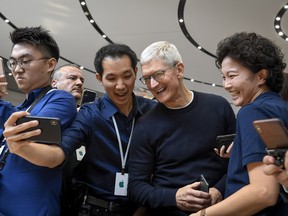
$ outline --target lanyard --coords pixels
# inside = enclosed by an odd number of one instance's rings
[[[124,174],[125,168],[126,163],[129,150],[131,142],[131,140],[134,128],[135,118],[134,116],[132,123],[132,127],[129,138],[126,151],[124,157],[123,151],[121,139],[117,124],[114,116],[112,116],[112,118],[116,132],[117,137],[119,146],[120,154],[121,158],[122,174]]]
[[[52,89],[53,88],[49,85],[50,86],[46,86],[41,92],[31,105],[30,105],[26,111],[28,112],[32,112],[31,111],[35,106],[46,94],[46,93]]]

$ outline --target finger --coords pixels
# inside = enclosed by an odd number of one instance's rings
[[[224,157],[224,156],[226,152],[225,151],[226,147],[223,145],[220,149],[220,156],[223,157]]]
[[[285,155],[285,162],[284,160],[286,170],[288,170],[288,150]]]
[[[234,142],[232,142],[227,149],[226,152],[229,153],[231,152]]]
[[[284,170],[280,169],[282,168],[273,164],[269,164],[271,165],[265,165],[263,168],[263,172],[267,175],[273,175],[278,174]]]
[[[22,117],[24,116],[31,115],[28,112],[24,111],[18,111],[20,112],[16,112],[10,115],[10,116],[5,123],[4,125],[5,129],[6,127],[15,125],[17,120]]]
[[[215,153],[220,156],[219,150],[216,148],[214,148]]]
[[[9,143],[22,141],[27,139],[32,140],[34,139],[30,137],[36,136],[40,134],[41,134],[41,130],[40,129],[36,129],[34,130],[25,132],[14,134],[10,136],[6,137],[7,142]]]
[[[269,165],[270,164],[274,164],[275,162],[275,160],[273,156],[267,155],[265,157],[264,155],[263,162],[264,164]]]

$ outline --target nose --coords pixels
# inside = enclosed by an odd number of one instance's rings
[[[81,87],[83,85],[83,81],[81,79],[77,79],[76,81],[76,85]]]
[[[116,84],[116,88],[118,89],[122,89],[125,88],[125,81],[124,83],[123,79],[118,79]]]
[[[16,73],[23,72],[23,68],[18,64],[16,64],[16,66],[14,70],[12,72]]]
[[[231,88],[231,82],[230,81],[226,79],[227,80],[223,80],[223,86],[225,90],[229,90],[227,89]]]
[[[157,82],[153,77],[151,77],[150,82],[150,87],[153,88],[159,84],[158,80]]]

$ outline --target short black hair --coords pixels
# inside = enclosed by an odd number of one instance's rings
[[[123,55],[127,55],[130,59],[132,68],[135,68],[137,65],[138,60],[137,57],[136,53],[128,46],[123,44],[111,43],[99,49],[97,53],[96,54],[94,61],[94,64],[96,72],[102,77],[103,73],[103,68],[102,64],[103,60],[107,57],[115,58],[125,56]]]
[[[45,57],[50,58],[55,58],[58,62],[60,54],[60,53],[58,45],[54,39],[50,34],[49,31],[40,26],[38,27],[30,27],[18,28],[14,30],[14,31],[10,33],[10,38],[13,44],[14,47],[15,44],[22,43],[27,43],[32,45],[38,48],[43,54],[48,55]]]
[[[284,55],[279,47],[270,40],[261,36],[261,35],[255,33],[239,32],[241,33],[236,33],[231,36],[224,39],[218,43],[216,54],[216,59],[215,63],[217,68],[221,68],[222,63],[225,57],[229,57],[236,61],[253,72],[256,73],[262,69],[266,69],[269,71],[269,75],[266,79],[266,85],[273,91],[278,93],[281,91],[284,79],[283,72],[287,64],[283,62]]]

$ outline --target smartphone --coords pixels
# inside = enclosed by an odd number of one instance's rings
[[[87,89],[85,89],[83,90],[82,99],[80,103],[80,106],[86,103],[89,103],[95,101],[97,94],[97,92],[93,90]]]
[[[234,140],[235,136],[235,134],[228,134],[226,135],[220,135],[216,137],[216,147],[220,153],[221,146],[222,147],[224,144],[225,148],[225,153],[226,151],[226,150]]]
[[[32,116],[26,116],[19,118],[16,123],[17,125],[26,122],[33,120],[37,120],[39,123],[36,127],[30,128],[25,131],[29,131],[37,129],[41,129],[41,134],[29,138],[29,140],[32,140],[36,142],[48,144],[60,144],[61,142],[61,124],[59,119],[57,118],[46,117]]]
[[[266,149],[267,153],[275,158],[275,164],[284,168],[284,164],[285,154],[288,149],[288,132],[286,128],[281,120],[277,118],[273,118],[271,119],[257,120],[253,122],[253,125],[259,135],[265,144],[267,148]]]
[[[0,75],[4,75],[4,80],[2,81],[6,82],[5,74],[4,67],[3,59],[0,57]],[[7,86],[0,86],[0,92],[7,92]]]
[[[209,185],[203,174],[201,174],[200,179],[200,189],[201,191],[209,193]]]

